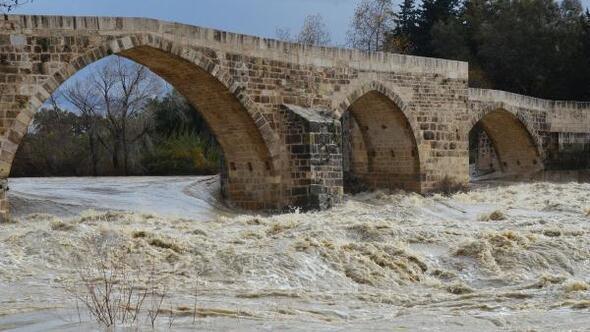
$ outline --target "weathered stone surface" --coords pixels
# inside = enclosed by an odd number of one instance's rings
[[[202,114],[219,141],[225,156],[223,183],[228,201],[237,206],[249,209],[280,209],[290,206],[324,208],[338,202],[342,194],[342,155],[340,145],[341,130],[338,120],[349,111],[355,124],[345,124],[344,132],[353,136],[353,149],[345,149],[352,159],[350,166],[368,187],[403,188],[420,192],[435,190],[445,181],[467,182],[469,178],[468,133],[475,123],[483,121],[501,160],[515,171],[543,168],[552,148],[562,146],[572,140],[586,146],[590,130],[589,105],[546,101],[495,91],[468,89],[468,63],[438,59],[301,45],[168,22],[136,18],[36,16],[10,16],[0,24],[0,177],[7,178],[18,146],[35,112],[62,83],[82,68],[108,55],[117,54],[147,66],[181,92]]]
[[[562,169],[585,168],[590,167],[590,102],[553,101],[535,98],[502,91],[474,89],[469,89],[469,106],[470,118],[466,130],[470,130],[479,121],[483,126],[496,151],[500,169],[510,173],[532,173],[545,169]]]
[[[308,209],[323,209],[328,208],[340,202],[343,194],[342,171],[341,132],[341,123],[326,112],[305,108],[295,105],[282,105],[284,129],[283,136],[287,138],[286,143],[287,149],[290,153],[290,163],[289,168],[292,173],[291,194],[293,198],[292,205]]]

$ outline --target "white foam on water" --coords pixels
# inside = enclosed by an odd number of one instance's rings
[[[423,196],[407,193],[364,193],[346,198],[343,204],[328,211],[267,216],[232,213],[215,201],[216,184],[201,178],[181,177],[175,178],[51,179],[22,179],[11,182],[13,202],[19,211],[17,223],[0,224],[0,328],[75,330],[81,326],[60,320],[60,310],[71,312],[75,304],[63,287],[79,283],[79,269],[91,269],[98,260],[96,246],[107,244],[109,255],[123,255],[136,270],[132,274],[138,285],[146,282],[149,269],[171,290],[164,306],[180,314],[174,323],[176,329],[239,330],[335,330],[395,329],[472,331],[476,330],[582,330],[590,326],[590,198],[590,184],[520,183],[478,186],[466,194]],[[191,308],[196,301],[201,314],[197,320],[182,315],[184,308]],[[87,316],[83,324],[94,326]],[[44,211],[34,210],[39,201]],[[38,323],[54,316],[47,325]]]

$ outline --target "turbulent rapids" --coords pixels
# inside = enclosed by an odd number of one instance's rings
[[[173,321],[167,318],[159,325],[176,329],[233,330],[433,330],[584,330],[590,326],[590,184],[566,183],[511,183],[479,184],[468,192],[447,197],[436,195],[426,197],[409,193],[366,193],[348,197],[340,207],[318,213],[291,213],[272,216],[235,214],[217,205],[211,193],[217,186],[211,178],[152,178],[148,180],[118,179],[116,185],[87,182],[86,187],[63,180],[16,180],[11,185],[16,221],[0,225],[0,329],[57,330],[99,329],[92,318],[76,307],[80,305],[70,290],[81,285],[80,272],[89,270],[106,256],[124,258],[134,285],[141,290],[153,282],[167,291],[161,307],[162,315],[175,317]],[[102,195],[111,197],[101,206]],[[140,202],[143,194],[154,198]],[[109,186],[118,189],[104,193]]]

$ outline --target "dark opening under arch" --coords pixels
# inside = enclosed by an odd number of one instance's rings
[[[471,176],[475,178],[491,174],[498,176],[520,177],[530,175],[542,169],[542,163],[537,145],[526,127],[518,117],[503,109],[497,109],[486,114],[474,125],[469,134]]]
[[[268,149],[257,126],[242,104],[219,80],[203,69],[189,62],[160,50],[147,46],[140,46],[124,51],[120,54],[147,67],[167,81],[173,86],[192,104],[200,111],[216,137],[224,153],[225,161],[224,177],[223,181],[225,193],[229,201],[241,207],[252,209],[275,208],[272,204],[273,197],[268,179],[273,175],[272,162]]]
[[[226,199],[232,205],[247,209],[273,209],[281,206],[280,189],[274,178],[277,173],[267,144],[260,131],[260,124],[244,105],[235,92],[230,90],[229,76],[219,73],[219,69],[202,64],[211,63],[198,58],[193,61],[189,61],[171,52],[147,45],[132,46],[117,53],[106,47],[97,48],[65,65],[64,69],[56,73],[52,83],[42,85],[45,93],[52,94],[65,81],[86,66],[111,54],[119,55],[145,66],[165,80],[178,91],[201,113],[222,149],[225,163],[222,174],[222,185]],[[19,144],[22,137],[12,140]],[[219,76],[227,78],[225,82],[220,81]],[[36,96],[42,100],[41,93]]]
[[[421,191],[419,157],[415,138],[410,123],[399,107],[388,97],[377,91],[369,91],[352,103],[347,112],[343,115],[345,167],[345,190],[353,192],[366,189],[401,189],[411,191]]]

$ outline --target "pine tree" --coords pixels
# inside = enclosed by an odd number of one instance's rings
[[[404,0],[400,5],[400,11],[394,15],[395,31],[396,35],[410,36],[414,33],[416,26],[417,14],[415,6],[415,0]]]
[[[418,12],[419,16],[417,22],[417,27],[415,36],[416,52],[418,55],[429,56],[433,56],[433,49],[431,43],[431,33],[433,28],[437,22],[445,23],[450,19],[456,18],[458,14],[459,2],[458,0],[424,0]]]
[[[386,34],[386,43],[389,47],[388,48],[399,53],[412,54],[414,49],[414,44],[413,40],[417,21],[417,12],[415,6],[415,0],[404,0],[400,5],[399,12],[393,14],[394,29]]]

